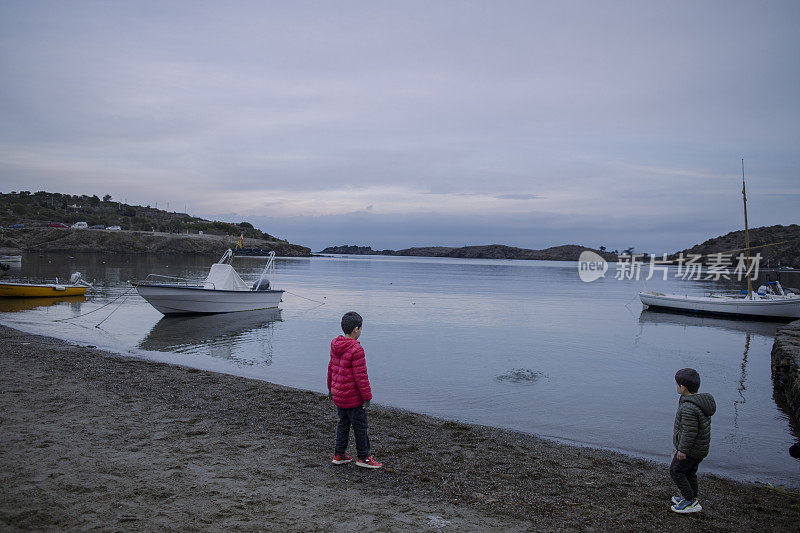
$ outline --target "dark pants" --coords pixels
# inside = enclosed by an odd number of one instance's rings
[[[678,460],[676,455],[672,460],[670,467],[670,474],[672,479],[679,489],[683,498],[690,501],[698,497],[698,483],[696,474],[701,460],[694,459],[689,457],[683,460]]]
[[[338,421],[335,451],[336,454],[344,454],[347,448],[349,439],[350,427],[352,426],[355,437],[356,449],[358,458],[364,459],[369,456],[370,447],[368,435],[368,423],[366,411],[360,406],[353,408],[344,408],[338,407],[339,423]]]

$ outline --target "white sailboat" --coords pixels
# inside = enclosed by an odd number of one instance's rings
[[[640,292],[639,296],[645,309],[649,307],[684,312],[768,318],[800,318],[800,296],[791,289],[785,291],[778,281],[768,283],[760,287],[758,291],[753,291],[750,269],[751,265],[748,224],[747,219],[744,161],[742,159],[742,187],[745,224],[745,241],[747,253],[747,294],[743,296],[716,294],[705,296],[679,295],[648,291]]]
[[[203,281],[151,274],[143,281],[133,283],[140,295],[157,310],[166,315],[224,313],[274,308],[279,306],[284,290],[271,289],[267,274],[274,269],[274,252],[270,253],[268,261],[258,280],[251,288],[244,282],[230,263],[234,254],[229,248],[217,263],[213,264],[206,278]]]

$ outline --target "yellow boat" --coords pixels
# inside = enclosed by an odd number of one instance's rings
[[[60,284],[29,284],[6,282],[0,283],[0,297],[13,297],[17,298],[42,297],[53,297],[76,296],[84,295],[89,287],[84,285]]]
[[[0,282],[0,297],[23,298],[56,297],[79,296],[85,295],[86,291],[92,285],[80,279],[80,273],[76,272],[71,276],[69,283],[59,283],[57,278],[54,283],[46,283],[36,284],[16,282]]]

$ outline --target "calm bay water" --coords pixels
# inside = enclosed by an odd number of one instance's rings
[[[341,257],[279,260],[275,286],[287,290],[280,310],[166,319],[134,292],[126,282],[152,273],[192,277],[204,277],[212,261],[204,258],[98,255],[27,255],[11,277],[67,277],[75,269],[98,282],[87,297],[60,301],[0,301],[0,322],[33,333],[44,334],[137,356],[266,380],[276,383],[324,392],[330,339],[339,334],[339,319],[345,311],[356,310],[366,319],[362,339],[376,402],[463,421],[516,429],[573,443],[609,448],[666,462],[672,449],[671,432],[677,401],[673,376],[678,368],[695,367],[703,379],[701,390],[714,394],[719,409],[713,419],[712,451],[702,468],[737,478],[800,486],[800,462],[788,456],[788,448],[800,435],[792,430],[788,417],[774,404],[769,355],[777,324],[698,317],[643,311],[636,293],[644,288],[683,293],[738,288],[738,284],[676,280],[624,281],[613,279],[613,266],[607,278],[591,283],[580,282],[575,263],[561,262],[346,256]],[[245,281],[255,279],[264,261],[239,257],[234,263]]]

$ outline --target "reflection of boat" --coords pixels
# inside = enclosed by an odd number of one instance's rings
[[[800,295],[793,289],[785,292],[778,281],[768,282],[757,291],[753,291],[752,286],[753,276],[751,272],[752,263],[750,253],[749,233],[747,219],[746,198],[744,172],[744,163],[742,159],[742,188],[745,228],[745,240],[747,255],[747,291],[745,296],[718,294],[703,296],[668,294],[656,292],[640,292],[639,296],[645,308],[651,307],[662,308],[678,311],[696,313],[746,316],[751,317],[800,318]]]
[[[77,296],[84,295],[86,291],[92,285],[80,279],[82,278],[79,272],[74,272],[71,277],[69,283],[59,283],[58,278],[52,283],[45,283],[37,284],[14,282],[0,282],[0,297],[6,297],[23,298]]]
[[[773,338],[779,325],[771,321],[723,318],[711,316],[690,315],[669,310],[660,310],[648,309],[642,311],[639,317],[639,323],[643,325],[653,324],[658,325],[666,324],[684,327],[699,327],[720,329],[769,337]]]
[[[206,278],[202,281],[151,274],[143,281],[133,283],[139,294],[160,312],[166,315],[173,314],[223,313],[272,308],[277,308],[284,291],[271,288],[266,276],[274,267],[274,251],[271,255],[258,281],[251,287],[247,286],[230,263],[234,254],[229,248],[218,263],[213,264]]]
[[[157,322],[145,338],[140,342],[139,347],[146,350],[165,351],[217,342],[222,339],[237,337],[249,331],[257,330],[271,323],[281,320],[281,310],[276,308],[262,310],[246,311],[233,314],[219,314],[196,316],[166,316]]]
[[[87,300],[84,295],[79,296],[58,297],[18,298],[6,298],[0,299],[0,312],[12,312],[29,310],[40,307],[51,306],[60,303],[67,303],[71,305],[83,303]]]

